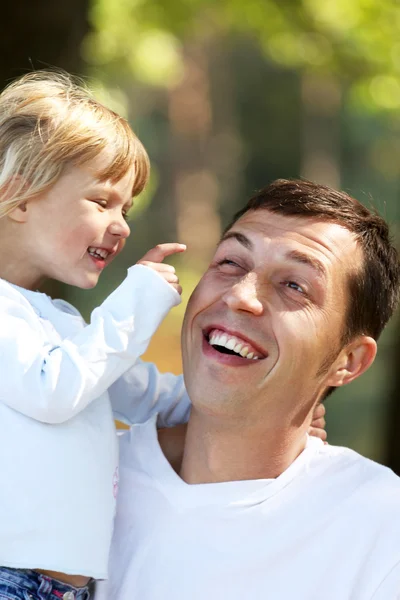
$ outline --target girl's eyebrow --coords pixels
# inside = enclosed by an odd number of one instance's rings
[[[245,235],[239,232],[235,231],[228,231],[223,235],[218,244],[218,246],[223,242],[229,239],[234,239],[236,240],[247,249],[249,250],[253,250],[254,246],[251,240]]]
[[[132,209],[134,204],[133,199],[130,200],[124,203],[124,207],[129,211]]]

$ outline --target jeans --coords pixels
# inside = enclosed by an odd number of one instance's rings
[[[0,600],[90,600],[89,587],[77,588],[31,570],[0,567]]]

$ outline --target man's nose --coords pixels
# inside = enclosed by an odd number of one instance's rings
[[[109,231],[112,235],[117,236],[120,238],[125,239],[130,235],[130,228],[128,224],[122,215],[121,216],[117,216],[113,218],[109,226]]]
[[[223,300],[230,309],[236,311],[244,311],[249,312],[256,316],[262,315],[264,311],[264,307],[258,295],[256,277],[252,277],[251,275],[248,275],[228,289],[223,296]]]

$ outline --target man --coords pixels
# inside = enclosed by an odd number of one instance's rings
[[[392,600],[400,597],[400,480],[389,470],[362,457],[351,450],[324,445],[321,440],[306,436],[315,405],[336,388],[351,382],[367,370],[376,356],[376,340],[393,312],[399,297],[399,258],[389,239],[386,223],[347,195],[310,182],[278,180],[257,194],[234,219],[221,240],[211,264],[190,299],[183,324],[182,342],[185,383],[193,406],[181,454],[171,452],[174,430],[162,431],[158,442],[154,420],[134,426],[121,440],[121,484],[106,598],[110,600],[254,600],[270,598],[282,600]]]

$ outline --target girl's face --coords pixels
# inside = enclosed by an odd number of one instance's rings
[[[81,167],[72,167],[65,172],[51,189],[27,203],[25,213],[25,219],[20,228],[22,246],[24,250],[24,281],[18,284],[34,290],[44,280],[50,278],[85,289],[91,288],[95,286],[101,273],[122,249],[130,230],[125,218],[132,205],[132,191],[135,174],[133,168],[118,182],[99,181],[96,175],[105,164],[108,155],[103,154]]]

